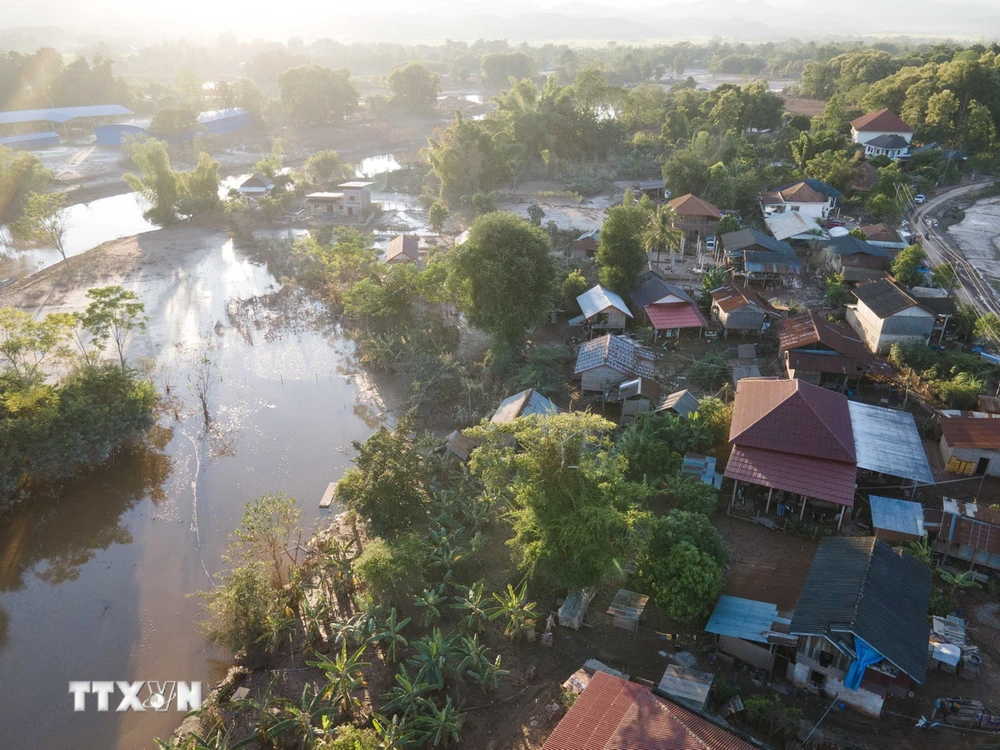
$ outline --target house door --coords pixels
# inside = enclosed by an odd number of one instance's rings
[[[983,457],[979,459],[976,469],[976,475],[984,475],[987,471],[990,462],[990,458],[987,457]]]
[[[347,210],[348,216],[353,216],[353,207],[348,207]]]

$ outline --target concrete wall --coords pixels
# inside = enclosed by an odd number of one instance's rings
[[[1000,477],[1000,449],[995,451],[967,448],[951,448],[947,443],[946,439],[943,434],[940,441],[943,462],[946,468],[952,459],[969,463],[973,466],[970,473],[974,474],[981,458],[986,458],[990,459],[986,472],[987,476]]]
[[[582,373],[581,382],[581,386],[584,391],[597,391],[602,392],[613,386],[618,385],[629,377],[607,365],[602,365]]]
[[[588,321],[593,328],[604,330],[615,330],[624,329],[627,324],[627,317],[624,312],[615,308],[608,308],[607,310],[597,315]]]
[[[879,718],[884,702],[884,698],[876,693],[860,688],[856,692],[845,688],[841,678],[830,674],[825,674],[822,686],[823,692],[831,698],[835,696],[854,709],[870,717]],[[810,672],[815,671],[822,673],[826,670],[804,662],[800,660],[797,664],[789,664],[786,678],[798,687],[808,687]]]

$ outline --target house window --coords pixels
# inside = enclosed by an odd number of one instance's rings
[[[812,670],[809,678],[810,682],[814,684],[818,687],[822,687],[825,677],[822,673]]]
[[[326,211],[327,213],[331,213],[333,208],[331,204],[330,206],[329,203],[326,207]]]
[[[795,211],[799,211],[801,207],[797,205],[793,205],[792,207],[791,205],[791,210]]]

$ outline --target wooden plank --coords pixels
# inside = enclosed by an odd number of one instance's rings
[[[334,498],[337,482],[330,482],[320,501],[319,506],[321,508],[328,508],[332,503]]]

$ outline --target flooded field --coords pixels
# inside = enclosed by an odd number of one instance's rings
[[[103,283],[119,282],[141,295],[151,319],[148,335],[130,348],[130,359],[151,359],[159,384],[172,399],[147,445],[72,484],[55,497],[35,498],[0,518],[0,700],[12,718],[0,732],[0,747],[153,748],[153,736],[170,734],[180,720],[177,713],[73,713],[68,688],[70,680],[202,680],[206,688],[228,668],[228,654],[209,647],[194,626],[200,603],[189,594],[212,587],[229,532],[238,524],[245,502],[280,490],[299,498],[304,526],[312,529],[327,513],[316,506],[325,487],[349,465],[350,441],[364,439],[385,416],[385,409],[361,376],[352,373],[349,345],[321,311],[293,295],[281,294],[270,272],[223,234],[181,225],[126,239],[47,271],[0,293],[0,305],[14,304],[43,312],[79,310],[86,286],[76,287],[75,278],[101,277]],[[212,429],[206,431],[191,385],[200,360],[210,360]]]

